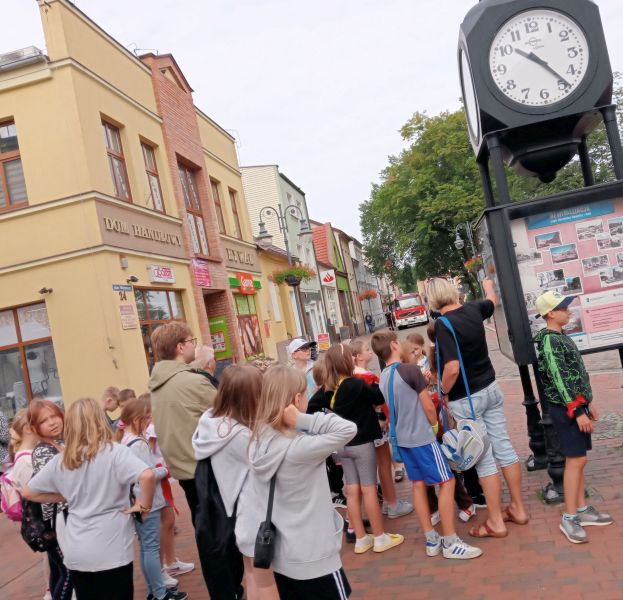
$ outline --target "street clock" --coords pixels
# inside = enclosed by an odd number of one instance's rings
[[[478,157],[487,149],[486,135],[494,132],[498,134],[504,158],[515,170],[524,175],[535,175],[548,180],[573,157],[582,138],[596,127],[600,120],[599,108],[611,103],[613,78],[598,7],[592,0],[483,0],[473,7],[466,16],[460,30],[458,57],[463,100],[471,142]]]

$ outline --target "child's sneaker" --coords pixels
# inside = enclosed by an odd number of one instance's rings
[[[605,526],[613,523],[614,522],[610,514],[600,512],[592,506],[590,505],[583,511],[577,513],[577,519],[582,527],[589,526]]]
[[[431,523],[433,527],[440,523],[440,516],[439,511],[437,511],[432,514],[431,515]]]
[[[398,500],[395,509],[388,505],[387,510],[387,514],[388,518],[392,519],[401,517],[410,514],[414,509],[413,505],[409,502],[404,500]]]
[[[476,507],[473,503],[470,507],[462,510],[460,510],[458,515],[460,519],[464,522],[468,522],[471,519],[476,515]]]
[[[570,542],[578,544],[588,542],[588,537],[582,526],[578,517],[576,517],[569,519],[563,517],[559,526],[560,529]]]
[[[374,536],[367,534],[364,538],[356,539],[354,552],[357,554],[362,554],[374,547]]]
[[[384,552],[390,549],[403,543],[405,538],[400,534],[395,534],[385,533],[378,538],[374,540],[374,546],[373,551],[379,553]]]
[[[442,549],[442,542],[441,537],[437,536],[436,541],[432,541],[426,540],[426,552],[427,556],[432,557],[439,555]]]
[[[466,560],[476,558],[482,555],[482,549],[469,545],[457,537],[451,545],[447,547],[443,546],[443,554],[444,558]]]

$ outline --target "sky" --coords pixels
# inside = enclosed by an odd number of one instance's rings
[[[459,24],[476,1],[470,0],[76,0],[77,6],[126,48],[173,54],[194,91],[195,104],[236,138],[241,165],[278,164],[283,173],[305,191],[311,218],[329,222],[352,235],[360,236],[358,205],[370,197],[371,186],[388,162],[388,156],[398,154],[404,146],[398,130],[416,110],[433,114],[458,108],[460,93],[456,53]],[[46,48],[36,0],[0,0],[3,15],[11,16],[0,37],[0,53],[31,45]],[[623,71],[623,44],[616,44],[623,28],[622,0],[598,0],[606,33],[613,69]]]

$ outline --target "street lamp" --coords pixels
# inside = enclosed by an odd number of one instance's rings
[[[459,231],[462,228],[464,228],[471,248],[472,257],[475,257],[477,254],[474,244],[473,235],[473,228],[471,222],[464,222],[457,225],[455,229],[455,236],[454,245],[457,250],[461,251],[465,246],[465,242],[461,237]]]
[[[261,209],[259,215],[259,234],[257,238],[260,242],[271,243],[273,237],[268,231],[266,227],[265,217],[274,218],[276,216],[279,230],[283,235],[283,239],[289,265],[293,266],[293,260],[290,251],[288,237],[289,229],[287,216],[289,215],[299,219],[299,237],[303,237],[313,234],[312,230],[303,212],[299,206],[293,204],[286,206],[284,210],[279,203],[275,209],[273,206],[266,206]],[[307,336],[305,320],[301,304],[300,294],[299,290],[295,290],[296,305],[304,336]]]

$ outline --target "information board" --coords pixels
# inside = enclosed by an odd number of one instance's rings
[[[620,343],[623,335],[623,199],[616,198],[515,219],[510,223],[529,322],[533,333],[546,326],[544,320],[538,316],[535,306],[536,298],[546,290],[555,290],[564,295],[579,296],[570,306],[572,318],[565,330],[574,340],[580,350],[594,350]]]

